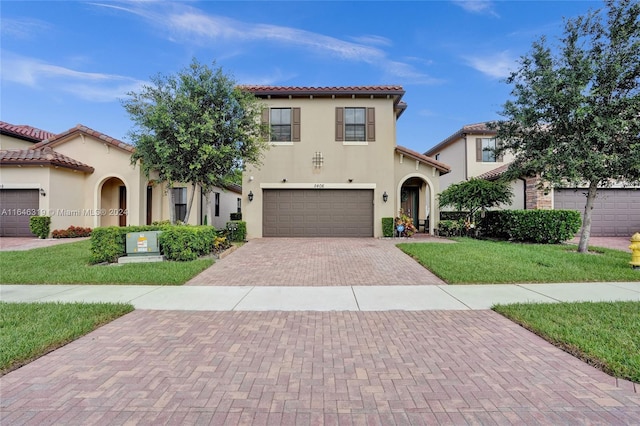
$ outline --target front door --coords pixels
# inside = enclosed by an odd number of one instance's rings
[[[417,187],[403,187],[401,191],[401,209],[405,214],[413,219],[414,226],[418,229],[419,221],[419,216],[418,218],[419,210],[418,204],[419,196],[419,192]]]

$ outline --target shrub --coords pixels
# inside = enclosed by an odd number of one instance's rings
[[[382,224],[383,236],[386,237],[393,237],[394,229],[394,218],[390,217],[385,217],[383,218],[382,219]]]
[[[238,220],[239,221],[230,221],[226,223],[227,234],[229,241],[237,242],[241,242],[246,240],[246,233],[247,235],[246,226],[246,222]]]
[[[65,230],[54,230],[52,233],[52,238],[72,238],[87,237],[91,236],[92,229],[87,227],[88,228],[82,227],[71,226]]]
[[[94,228],[91,234],[91,254],[90,263],[94,264],[104,262],[115,263],[119,257],[126,255],[126,234],[132,232],[139,232],[163,230],[169,225],[146,225],[144,226],[135,226],[121,227],[115,226]]]
[[[410,237],[417,231],[414,225],[412,218],[407,215],[401,210],[399,216],[395,218],[395,230],[398,231],[399,235],[403,237]]]
[[[50,231],[51,217],[49,216],[31,216],[29,224],[30,230],[33,234],[39,238],[44,239],[48,236]]]
[[[206,226],[174,226],[166,228],[160,235],[159,240],[162,252],[168,260],[185,261],[195,260],[200,256],[208,254],[214,251],[216,240],[218,236],[216,229],[211,226]]]
[[[482,235],[490,238],[507,239],[512,241],[551,244],[557,244],[573,238],[580,228],[581,220],[579,212],[572,210],[502,210],[486,212],[485,217],[480,220],[480,230]]]
[[[460,220],[441,220],[438,225],[438,235],[443,237],[460,236],[462,235],[464,227],[464,221]]]
[[[205,255],[218,250],[226,244],[226,240],[221,242],[219,233],[213,226],[165,225],[155,225],[120,227],[115,226],[111,227],[95,228],[91,236],[91,263],[99,263],[104,262],[115,263],[119,257],[126,255],[126,234],[134,232],[163,231],[159,237],[160,250],[168,260],[187,261],[196,259],[200,256]]]

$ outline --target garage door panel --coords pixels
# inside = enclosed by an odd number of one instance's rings
[[[338,236],[365,237],[373,236],[373,190],[301,189],[286,189],[281,190],[263,190],[263,237],[334,237]],[[296,201],[289,203],[272,203],[276,200],[285,199]]]
[[[29,228],[30,216],[29,212],[37,212],[39,208],[39,191],[36,189],[1,189],[0,194],[0,232],[0,236],[9,237],[34,237]]]
[[[640,232],[640,189],[634,188],[608,188],[599,190],[592,214],[591,236],[629,236],[636,232]],[[555,209],[565,209],[576,210],[583,214],[586,201],[586,190],[556,189],[554,195]]]

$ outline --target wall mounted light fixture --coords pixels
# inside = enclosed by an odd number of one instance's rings
[[[44,189],[42,188],[40,188],[40,195],[45,196],[46,196],[46,193]]]
[[[287,178],[283,178],[282,181],[284,183],[288,182],[287,181]]]
[[[388,200],[388,195],[386,191],[384,192],[382,197],[384,202],[386,203]]]
[[[248,195],[248,198],[249,202],[253,201],[254,195],[252,191],[250,191]]]
[[[349,183],[352,183],[353,181],[352,177],[351,179],[350,177],[348,180]]]

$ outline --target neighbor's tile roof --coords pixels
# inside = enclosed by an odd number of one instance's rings
[[[96,131],[81,124],[78,125],[66,131],[51,137],[33,146],[33,148],[39,148],[47,146],[53,147],[62,143],[70,137],[76,134],[80,133],[88,135],[100,140],[109,145],[132,153],[135,151],[135,147],[131,145],[109,136],[103,133]]]
[[[467,134],[497,135],[497,131],[488,127],[486,122],[465,125],[460,129],[445,139],[434,146],[423,154],[429,156],[439,153],[437,152],[442,149],[451,143],[463,137]]]
[[[484,173],[478,176],[478,178],[484,179],[490,181],[498,179],[501,176],[508,170],[510,163],[507,163],[497,168]]]
[[[55,151],[50,147],[32,148],[17,150],[0,150],[0,165],[14,165],[18,166],[29,165],[51,165],[91,173],[93,173],[94,168],[90,166]]]
[[[51,132],[45,131],[31,126],[25,125],[14,125],[0,120],[0,133],[15,137],[21,139],[33,142],[39,142],[45,139],[55,136],[55,134]]]
[[[451,170],[450,166],[425,155],[419,153],[402,146],[396,146],[396,151],[402,154],[410,157],[427,164],[431,165],[444,174],[449,173]]]

